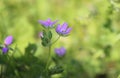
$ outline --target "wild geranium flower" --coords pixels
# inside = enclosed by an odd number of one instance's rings
[[[53,21],[52,22],[50,18],[46,19],[48,20],[39,20],[39,23],[45,27],[46,28],[53,28],[54,26],[57,22],[57,20]]]
[[[12,45],[13,39],[13,37],[11,36],[7,36],[4,41],[4,47],[2,48],[2,52],[5,53],[7,53],[9,49],[8,47],[11,43]]]
[[[12,44],[13,40],[13,37],[11,36],[7,36],[4,41],[4,44],[8,46],[8,45]]]
[[[59,56],[64,56],[65,52],[66,54],[66,49],[63,47],[59,47],[61,48],[55,48],[55,53]]]
[[[56,27],[56,31],[59,35],[63,36],[67,36],[70,32],[72,29],[73,28],[68,27],[68,24],[67,23],[63,23],[61,26],[60,24]]]
[[[7,53],[9,49],[7,48],[9,47],[4,47],[3,46],[2,51],[4,54]]]

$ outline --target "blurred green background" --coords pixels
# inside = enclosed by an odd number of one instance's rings
[[[64,46],[67,48],[67,52],[66,56],[67,56],[68,65],[65,67],[68,67],[67,71],[63,74],[63,75],[67,76],[64,78],[105,78],[106,74],[109,78],[116,78],[120,73],[120,20],[120,0],[0,0],[0,43],[3,43],[4,38],[9,35],[13,35],[15,40],[13,46],[17,45],[20,51],[24,54],[24,50],[30,42],[31,43],[36,43],[39,47],[36,55],[38,55],[44,52],[44,48],[40,45],[40,39],[38,36],[38,34],[42,29],[41,25],[38,22],[38,20],[47,20],[45,19],[50,18],[53,20],[59,20],[59,23],[67,22],[73,29],[70,35],[71,36],[69,36],[65,38],[61,38],[59,42],[58,41],[54,47]]]

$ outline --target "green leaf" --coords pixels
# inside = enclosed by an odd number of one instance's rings
[[[64,70],[62,66],[60,65],[58,65],[54,67],[49,70],[49,74],[52,75],[62,73]]]
[[[50,31],[48,31],[48,37],[50,41],[52,37],[52,32]]]
[[[106,45],[103,50],[104,50],[104,52],[106,56],[110,56],[111,50],[112,50],[112,46],[110,45]]]
[[[42,45],[45,46],[45,47],[50,45],[50,40],[51,42],[52,35],[51,31],[48,31],[48,32],[44,30],[43,31],[43,36],[42,41]]]
[[[33,44],[29,43],[27,47],[25,49],[25,54],[34,54],[36,52],[37,48],[36,44],[31,43]]]
[[[43,40],[41,44],[45,47],[47,46],[47,43],[44,41]]]

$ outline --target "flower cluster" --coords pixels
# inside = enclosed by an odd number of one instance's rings
[[[11,45],[13,41],[13,37],[11,36],[7,36],[4,41],[4,44],[2,48],[2,51],[4,54],[8,52],[9,48],[9,45]]]
[[[17,48],[15,47],[16,48],[11,48],[11,46],[10,46],[13,42],[13,36],[10,35],[5,38],[3,42],[3,44],[0,44],[0,48],[1,52],[4,56],[5,53],[5,58],[1,59],[1,62],[5,60],[2,65],[2,62],[1,64],[1,69],[3,69],[2,67],[7,66],[8,66],[7,68],[11,68],[11,70],[5,69],[4,71],[1,70],[2,73],[1,77],[3,74],[3,78],[5,76],[7,72],[5,71],[14,71],[14,70],[18,71],[22,71],[22,70],[27,72],[29,67],[30,71],[34,68],[38,68],[39,65],[40,64],[42,64],[42,65],[39,66],[42,66],[42,71],[40,67],[40,75],[41,75],[42,72],[42,76],[38,76],[44,78],[50,78],[50,76],[53,76],[51,75],[62,73],[64,70],[63,65],[62,67],[63,63],[63,61],[61,65],[61,61],[62,61],[61,57],[65,56],[66,50],[63,46],[59,48],[55,48],[54,50],[55,54],[55,56],[51,56],[52,46],[52,45],[58,41],[60,37],[64,37],[69,35],[71,30],[72,30],[72,28],[68,26],[69,25],[65,22],[62,24],[57,24],[58,22],[58,20],[53,21],[52,22],[50,18],[46,20],[39,20],[39,23],[43,26],[44,30],[39,33],[39,38],[40,36],[42,45],[48,49],[48,57],[46,57],[47,59],[45,63],[43,61],[43,64],[42,63],[40,59],[40,63],[39,62],[39,57],[38,60],[37,59],[33,54],[36,50],[37,48],[37,46],[33,44],[29,44],[29,45],[26,49],[25,47],[25,52],[24,56],[23,56],[22,55],[22,60],[25,55],[25,57],[32,59],[32,58],[36,60],[37,60],[37,62],[34,63],[37,65],[31,66],[33,67],[29,66],[26,68],[25,66],[27,65],[26,62],[28,63],[26,59],[25,62],[23,59],[22,62],[18,62],[19,60],[16,61],[16,58],[14,58],[13,53],[8,54],[10,53],[7,51],[13,50],[11,51],[16,51]],[[53,36],[53,32],[52,34],[53,28],[54,30],[58,36],[58,38],[54,40],[53,38],[52,40]],[[17,76],[18,78],[18,74],[19,74],[18,72]],[[6,62],[7,59],[8,62]],[[20,68],[23,67],[23,69]],[[54,62],[54,67],[53,65]],[[5,65],[6,63],[7,65]],[[20,64],[17,64],[18,63]],[[13,74],[14,76],[14,73]],[[16,76],[16,73],[15,74]]]
[[[49,30],[46,31],[47,30],[44,30],[44,31],[39,33],[39,36],[42,40],[42,45],[44,46],[48,46],[52,45],[51,41],[52,35],[52,34],[50,30],[49,27],[50,28],[54,28],[55,27],[55,30],[56,32],[59,36],[64,36],[62,37],[67,36],[68,36],[71,30],[72,30],[71,26],[70,28],[66,22],[65,22],[62,24],[58,24],[56,27],[54,26],[57,24],[55,23],[59,22],[57,20],[53,21],[52,22],[50,18],[46,19],[48,20],[39,20],[39,22],[45,29],[49,29]],[[61,48],[55,48],[55,50],[54,50],[57,55],[59,56],[63,56],[65,54],[66,50],[64,47],[59,47]]]

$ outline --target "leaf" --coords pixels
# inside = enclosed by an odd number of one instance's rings
[[[41,44],[45,47],[47,46],[47,43],[43,41],[42,42]]]
[[[46,37],[47,37],[47,31],[43,30],[43,36]]]
[[[106,56],[110,56],[111,51],[112,47],[111,45],[106,45],[103,50],[104,50],[104,52]]]
[[[29,43],[27,47],[25,49],[25,53],[28,54],[34,54],[36,52],[37,48],[36,44],[33,44]]]
[[[52,37],[52,32],[50,31],[48,31],[48,37],[50,41]]]
[[[54,67],[49,70],[49,73],[50,75],[62,73],[64,70],[62,66],[60,65],[58,65]]]
[[[52,35],[51,31],[45,32],[47,31],[43,30],[43,34],[42,41],[42,45],[45,46],[45,47],[50,45],[50,40],[51,42]]]

